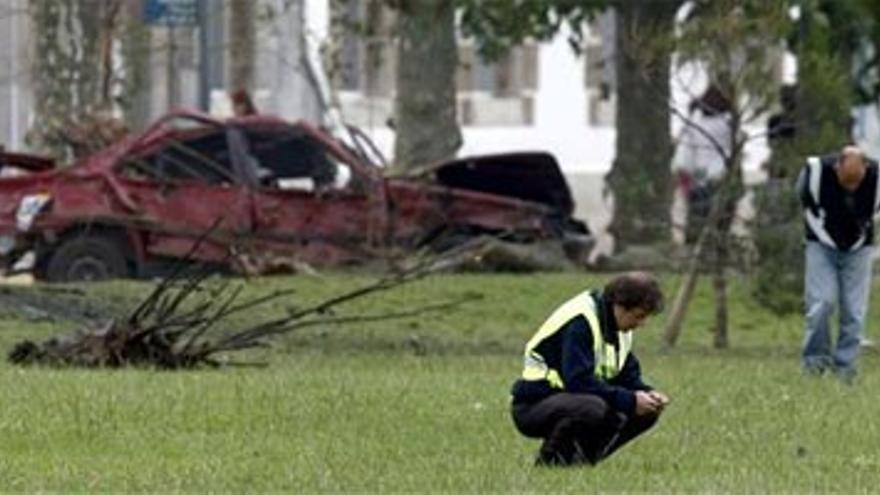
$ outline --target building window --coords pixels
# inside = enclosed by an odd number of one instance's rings
[[[344,33],[341,49],[337,87],[343,90],[361,92],[368,96],[389,97],[393,92],[396,55],[393,44],[392,36],[394,13],[376,1],[346,2],[343,7],[345,11],[341,20]]]
[[[393,116],[397,54],[393,37],[395,13],[375,0],[359,2],[346,2],[338,6],[333,18],[333,28],[341,41],[337,47],[332,80],[339,94],[345,119],[366,128],[385,125]],[[537,85],[538,51],[536,43],[528,43],[514,49],[503,59],[490,64],[480,59],[472,43],[464,40],[459,43],[459,66],[456,77],[458,96],[458,117],[461,124],[466,126],[529,125],[533,122],[534,94]]]
[[[464,125],[488,126],[495,125],[529,125],[533,124],[534,108],[534,94],[537,88],[538,53],[537,44],[529,43],[515,48],[503,58],[493,63],[489,63],[481,59],[474,45],[462,41],[459,47],[459,56],[460,62],[457,77],[459,108],[459,118]]]
[[[344,117],[347,121],[358,126],[368,128],[385,126],[393,115],[393,99],[396,64],[396,53],[393,37],[394,12],[383,6],[380,0],[333,2],[334,8],[331,28],[335,34],[334,39],[340,40],[330,55],[331,60],[330,79],[338,93]]]

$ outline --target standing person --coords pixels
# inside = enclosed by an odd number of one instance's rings
[[[544,439],[535,463],[539,465],[570,465],[584,463],[595,464],[654,425],[669,400],[665,394],[654,390],[642,381],[639,362],[631,351],[633,333],[649,316],[662,311],[663,296],[656,280],[645,272],[631,272],[611,280],[602,291],[585,291],[566,302],[552,313],[526,345],[524,372],[512,387],[512,415],[515,426],[524,436]]]
[[[809,158],[798,178],[797,186],[804,212],[806,241],[805,278],[806,325],[802,356],[803,370],[810,374],[820,374],[830,369],[848,384],[856,375],[856,367],[860,341],[864,328],[870,291],[873,236],[873,218],[880,205],[880,186],[877,163],[866,158],[856,146],[845,146],[840,154]],[[833,349],[830,339],[829,319],[836,305],[839,305],[839,334]]]
[[[716,86],[710,85],[704,93],[690,104],[689,119],[685,124],[678,138],[675,152],[672,163],[672,169],[678,180],[678,188],[685,200],[687,216],[686,221],[685,240],[689,243],[695,241],[701,230],[706,224],[711,208],[713,197],[719,184],[726,173],[726,158],[731,155],[732,133],[730,122],[731,103]]]
[[[775,148],[783,144],[789,144],[795,139],[797,127],[796,119],[797,103],[797,86],[790,84],[786,84],[779,89],[780,110],[769,117],[767,124],[767,136],[768,144],[771,149]],[[775,173],[770,175],[776,177]]]

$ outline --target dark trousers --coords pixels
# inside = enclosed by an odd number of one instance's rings
[[[658,419],[658,415],[628,416],[614,409],[598,396],[585,394],[557,393],[533,404],[513,404],[512,415],[517,428],[524,436],[544,439],[537,461],[544,464],[568,465],[582,463],[595,464],[653,426]]]
[[[685,233],[685,239],[688,244],[692,244],[696,242],[701,232],[706,226],[708,222],[715,193],[716,187],[711,183],[700,185],[696,185],[689,190],[687,196],[687,215]]]

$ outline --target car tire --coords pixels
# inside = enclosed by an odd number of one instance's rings
[[[71,236],[64,240],[50,253],[42,271],[45,279],[51,282],[72,282],[105,280],[126,277],[130,275],[128,264],[124,255],[125,249],[123,244],[111,235],[79,234]]]

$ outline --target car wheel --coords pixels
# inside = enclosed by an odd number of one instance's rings
[[[84,234],[72,236],[63,241],[50,254],[44,270],[45,279],[54,282],[94,281],[126,277],[130,274],[124,254],[124,248],[119,241],[108,235],[95,235]]]

